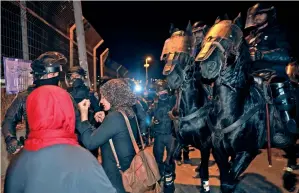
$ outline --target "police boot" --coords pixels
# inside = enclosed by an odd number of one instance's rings
[[[271,85],[271,89],[274,101],[274,103],[277,109],[280,113],[281,119],[289,132],[294,133],[298,133],[296,121],[291,117],[290,112],[292,110],[294,110],[296,102],[295,99],[292,94],[292,90],[291,86],[289,82],[285,82],[283,83],[272,83]]]
[[[172,172],[165,172],[164,177],[164,191],[162,192],[167,193],[174,193],[175,191],[175,184],[174,186],[175,174]]]

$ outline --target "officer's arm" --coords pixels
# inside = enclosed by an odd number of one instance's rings
[[[24,98],[22,95],[17,95],[6,112],[4,120],[2,123],[2,134],[3,134],[5,139],[9,137],[16,137],[16,128],[17,124],[21,122],[24,111],[23,110],[23,105],[25,105]]]
[[[90,99],[91,107],[94,111],[95,113],[101,111],[101,110],[98,99],[96,98],[93,92],[91,92],[90,95]]]
[[[290,45],[287,39],[286,34],[286,33],[280,31],[277,35],[276,38],[276,48],[272,50],[267,51],[263,51],[262,54],[263,55],[262,59],[266,61],[275,62],[281,62],[286,63],[290,62],[291,59],[289,51],[290,51]]]

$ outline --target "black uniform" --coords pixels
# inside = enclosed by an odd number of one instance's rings
[[[251,68],[255,73],[261,70],[269,69],[275,71],[276,78],[272,79],[271,84],[272,95],[276,106],[280,113],[282,120],[290,132],[296,132],[296,124],[295,120],[291,118],[290,112],[295,108],[295,98],[292,92],[292,86],[286,73],[286,66],[291,61],[290,50],[290,46],[286,36],[286,32],[278,25],[276,23],[276,12],[275,7],[263,3],[259,3],[250,8],[249,7],[245,28],[254,27],[254,28],[246,38],[246,40],[249,46],[252,62]],[[260,24],[256,24],[254,21],[255,15],[267,13],[267,22]]]
[[[2,133],[5,139],[7,149],[9,153],[13,153],[23,145],[17,140],[16,133],[16,125],[21,122],[24,117],[26,125],[26,137],[29,131],[27,119],[26,108],[26,101],[29,94],[36,88],[40,86],[47,85],[54,85],[58,86],[58,85],[60,79],[59,75],[52,78],[42,79],[40,78],[46,74],[60,72],[61,66],[67,63],[67,59],[61,53],[55,52],[46,52],[38,57],[37,59],[32,62],[31,67],[33,71],[31,72],[34,76],[34,85],[30,86],[27,90],[19,93],[13,101],[9,108],[8,108],[4,119],[2,123]],[[74,100],[74,104],[76,119],[76,128],[80,127],[81,124],[80,113]]]
[[[153,136],[155,141],[154,140],[153,152],[158,165],[161,176],[163,176],[164,170],[163,155],[164,157],[164,149],[166,148],[168,158],[170,155],[170,149],[172,144],[173,136],[173,123],[171,119],[169,117],[168,112],[172,109],[175,104],[175,96],[167,96],[166,98],[162,98],[160,97],[156,106],[156,107],[153,112],[154,122],[152,129]]]

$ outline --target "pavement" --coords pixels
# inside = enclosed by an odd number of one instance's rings
[[[260,192],[271,193],[287,193],[289,192],[283,189],[283,184],[282,177],[284,172],[283,170],[285,166],[287,161],[284,157],[284,152],[278,149],[272,149],[272,167],[270,168],[268,167],[267,154],[267,150],[262,150],[262,153],[258,155],[248,168],[244,173],[243,176],[246,177],[240,186],[241,188],[248,187],[245,189],[251,190],[247,192],[253,193],[252,191]],[[176,186],[176,193],[199,193],[200,179],[192,177],[196,175],[195,169],[200,163],[200,152],[197,150],[189,152],[190,158],[192,162],[191,164],[183,164],[180,166],[177,165],[176,170],[176,178],[175,182]],[[220,193],[219,184],[220,186],[219,175],[219,171],[217,166],[212,155],[211,154],[209,167],[210,179],[209,184],[210,182],[211,193]],[[299,182],[299,172],[295,171],[298,180]],[[259,189],[263,189],[264,191],[257,190],[257,183],[259,183]],[[297,188],[295,193],[299,193],[299,187],[297,183]]]
[[[248,178],[242,182],[242,187],[247,189],[251,191],[240,191],[243,193],[254,193],[253,191],[260,193],[260,192],[267,193],[289,193],[283,189],[282,181],[282,177],[284,172],[283,169],[286,164],[286,160],[282,151],[277,149],[272,149],[272,158],[273,166],[270,168],[268,167],[267,154],[266,150],[262,150],[262,153],[258,155],[248,168],[243,175]],[[175,181],[176,189],[175,193],[199,193],[200,179],[198,178],[193,178],[196,174],[195,169],[200,163],[200,152],[197,150],[190,152],[191,164],[183,164],[180,166],[177,165],[176,170],[176,179]],[[210,165],[209,169],[210,175],[210,183],[211,193],[220,193],[219,187],[220,183],[219,178],[219,171],[217,166],[215,163],[213,156],[210,156]],[[266,191],[255,190],[258,184],[258,186],[263,188]],[[1,192],[3,193],[3,181],[4,177],[2,174],[2,183]],[[299,186],[297,185],[295,193],[299,193]],[[146,149],[152,153],[152,146]],[[299,182],[299,172],[295,171]],[[2,150],[2,162],[3,160],[3,148]]]

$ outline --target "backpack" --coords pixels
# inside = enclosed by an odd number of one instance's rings
[[[121,174],[122,178],[123,185],[126,192],[135,193],[159,193],[161,189],[158,182],[161,178],[158,167],[157,163],[153,155],[149,152],[145,151],[144,147],[144,143],[141,135],[136,115],[135,118],[142,147],[143,148],[139,149],[133,134],[133,132],[128,118],[124,112],[120,111],[124,118],[128,129],[133,146],[135,150],[136,154],[133,159],[130,166],[126,171],[122,171],[114,145],[112,139],[108,140],[112,149],[118,168]]]

